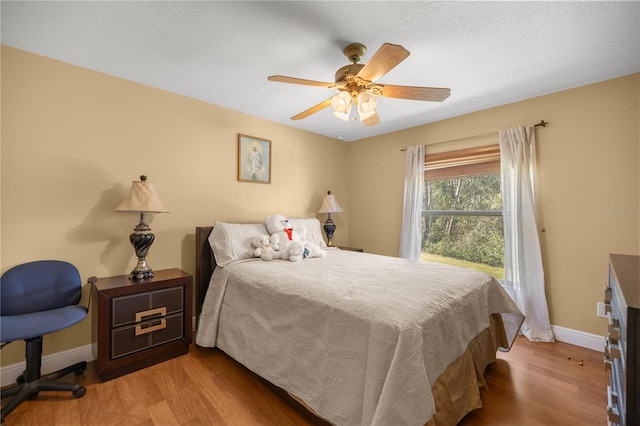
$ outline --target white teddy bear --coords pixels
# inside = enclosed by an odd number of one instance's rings
[[[279,239],[278,235],[270,236],[266,234],[252,240],[251,245],[255,248],[252,253],[252,257],[260,257],[262,260],[269,261],[275,258],[280,258],[279,245]]]
[[[260,257],[265,247],[270,244],[270,239],[269,235],[262,235],[262,236],[255,238],[251,241],[251,246],[250,257]]]
[[[289,260],[295,262],[305,259],[308,255],[309,251],[305,247],[304,242],[300,241],[292,241],[288,246],[287,250],[281,258]]]
[[[266,224],[267,230],[273,238],[276,235],[279,240],[279,247],[282,252],[286,252],[289,246],[294,242],[302,242],[307,254],[302,258],[311,257],[326,257],[326,252],[319,245],[310,241],[306,241],[307,234],[305,227],[300,231],[293,228],[289,221],[285,216],[278,214],[266,217]],[[285,254],[280,258],[287,258]]]
[[[282,249],[285,249],[291,241],[302,241],[306,240],[306,229],[304,229],[300,232],[294,229],[287,218],[279,214],[266,217],[266,224],[267,230],[271,236],[277,236],[280,242]]]

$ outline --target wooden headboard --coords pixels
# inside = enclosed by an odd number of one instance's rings
[[[195,275],[196,313],[196,320],[198,320],[202,307],[212,273],[216,266],[216,262],[212,251],[208,241],[208,238],[213,228],[211,225],[206,227],[196,227],[196,271]]]

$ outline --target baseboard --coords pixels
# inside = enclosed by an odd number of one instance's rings
[[[97,359],[97,344],[95,343],[65,351],[43,356],[41,370],[42,374],[46,374],[66,367],[82,361],[92,361]],[[1,367],[0,382],[1,387],[14,383],[16,378],[22,374],[25,369],[25,361]],[[196,316],[192,316],[192,320],[194,335],[195,335]]]
[[[91,361],[97,359],[97,344],[91,344],[48,355],[43,356],[42,360],[41,371],[43,375],[66,367],[82,361]],[[25,361],[18,363],[1,367],[0,382],[0,386],[4,387],[15,382],[16,378],[22,374],[25,369]]]
[[[603,352],[605,343],[603,336],[593,334],[567,328],[558,326],[551,326],[556,340],[566,343],[590,349],[600,352]]]
[[[97,359],[97,344],[90,344],[84,346],[44,356],[42,362],[42,373],[45,374],[65,367],[81,361],[91,361]],[[567,328],[558,326],[551,326],[556,340],[566,343],[602,352],[604,351],[604,337],[597,335]],[[18,376],[21,375],[25,368],[25,362],[9,365],[1,368],[0,386],[4,386],[13,383]]]

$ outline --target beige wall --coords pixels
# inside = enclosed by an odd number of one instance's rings
[[[78,267],[83,278],[127,274],[136,261],[127,237],[139,219],[134,215],[115,213],[114,208],[127,196],[131,181],[146,173],[172,213],[153,216],[150,224],[157,238],[147,259],[155,270],[177,267],[194,272],[194,228],[198,225],[210,225],[216,221],[259,222],[268,214],[280,213],[290,217],[314,217],[324,193],[330,188],[341,203],[348,201],[346,146],[344,142],[312,134],[215,106],[3,46],[2,63],[1,254],[2,271],[22,262],[52,258],[70,261]],[[261,137],[272,141],[272,184],[237,183],[237,133]],[[51,353],[91,343],[90,319],[70,329],[45,337],[45,353]],[[2,366],[23,361],[24,345],[16,341],[2,350]],[[348,211],[334,217],[339,229],[335,236],[335,244],[346,244]],[[83,304],[89,296],[86,285]]]
[[[155,185],[171,213],[154,216],[151,224],[157,239],[150,252],[149,263],[155,269],[177,267],[194,272],[194,227],[220,221],[255,222],[276,211],[290,217],[313,217],[324,192],[330,188],[346,211],[333,217],[338,226],[335,243],[363,247],[369,252],[398,255],[403,189],[404,154],[399,149],[417,143],[428,144],[546,119],[552,125],[538,131],[540,175],[541,223],[547,231],[542,236],[551,319],[554,325],[604,335],[604,321],[595,317],[595,302],[602,299],[607,252],[639,253],[640,219],[634,215],[612,216],[606,213],[639,209],[639,75],[630,76],[351,143],[340,142],[183,97],[3,46],[1,85],[1,272],[18,263],[54,257],[76,263],[83,277],[126,274],[136,262],[127,238],[138,218],[112,211],[126,195],[131,182],[144,172]],[[273,140],[272,185],[236,182],[237,132]],[[92,343],[89,319],[71,329],[45,337],[45,353],[52,353]],[[2,366],[23,361],[23,344],[15,342],[2,350]],[[494,141],[488,138],[428,147],[431,152]]]
[[[602,300],[604,283],[607,279],[607,260],[609,252],[639,254],[639,233],[640,151],[639,124],[640,74],[628,76],[482,111],[407,130],[351,143],[348,147],[349,169],[349,203],[346,209],[350,213],[349,244],[364,247],[366,251],[389,255],[398,255],[402,211],[404,154],[400,149],[415,144],[427,144],[427,153],[497,142],[497,136],[433,145],[438,142],[546,120],[551,126],[537,129],[538,153],[540,226],[547,231],[540,234],[546,278],[546,288],[552,324],[598,335],[605,335],[606,321],[595,316],[596,302]]]

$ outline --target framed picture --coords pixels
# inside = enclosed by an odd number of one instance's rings
[[[238,181],[244,182],[261,183],[269,184],[271,177],[271,141],[246,135],[238,134]]]

